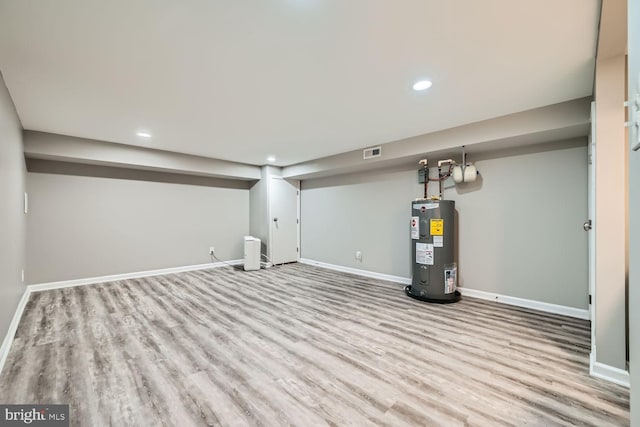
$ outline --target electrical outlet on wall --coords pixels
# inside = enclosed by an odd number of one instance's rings
[[[25,273],[23,268],[21,271],[21,280],[23,284],[25,280]]]
[[[361,262],[362,260],[362,252],[360,251],[356,251],[355,254],[355,259]]]
[[[212,245],[209,249],[209,255],[214,255],[215,253],[215,247],[213,246]]]

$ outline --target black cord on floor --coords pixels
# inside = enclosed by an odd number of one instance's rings
[[[213,263],[214,259],[215,260],[226,265],[231,267],[236,270],[243,271],[244,271],[244,269],[242,265],[235,265],[231,264],[219,259],[214,253],[210,253],[210,255]]]
[[[216,253],[210,253],[211,261],[214,262],[214,260],[218,262],[222,263],[235,269],[236,270],[241,271],[245,271],[243,266],[241,265],[234,265],[219,259],[215,254]],[[262,257],[266,258],[270,263],[271,267],[275,268],[279,266],[278,265],[273,263],[265,254],[261,254],[261,258]],[[261,265],[260,269],[264,269],[268,268],[267,266],[263,267]],[[284,262],[283,264],[280,264],[280,267],[284,266]]]

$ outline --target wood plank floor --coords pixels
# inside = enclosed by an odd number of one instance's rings
[[[295,264],[249,273],[229,267],[32,293],[0,380],[0,403],[70,403],[72,425],[188,426],[193,425],[317,426],[370,425],[417,426],[552,426],[556,425],[619,426],[629,425],[629,390],[588,376],[589,322],[467,298],[450,305],[427,304],[405,297],[401,285]]]

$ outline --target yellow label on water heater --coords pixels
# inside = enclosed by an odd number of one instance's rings
[[[441,236],[443,235],[444,225],[444,220],[442,219],[431,219],[430,222],[430,234],[433,236]]]

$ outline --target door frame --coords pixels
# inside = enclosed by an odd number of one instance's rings
[[[589,362],[590,366],[590,372],[593,372],[593,367],[596,360],[596,277],[596,236],[595,229],[597,225],[596,218],[596,145],[596,102],[591,102],[590,132],[588,136],[588,161],[587,165],[588,169],[588,218],[591,222],[591,228],[588,232],[588,274],[589,290],[588,288],[590,302],[589,307],[589,316],[591,324],[591,349]]]
[[[273,248],[272,209],[273,198],[272,183],[273,179],[290,182],[296,189],[297,193],[296,201],[297,209],[296,216],[297,220],[296,235],[297,253],[296,262],[300,260],[301,256],[300,237],[300,228],[301,220],[300,216],[301,208],[300,198],[301,200],[300,184],[300,180],[292,180],[286,179],[280,176],[275,176],[271,175],[267,184],[267,211],[268,233],[267,255],[271,260],[273,252]]]

